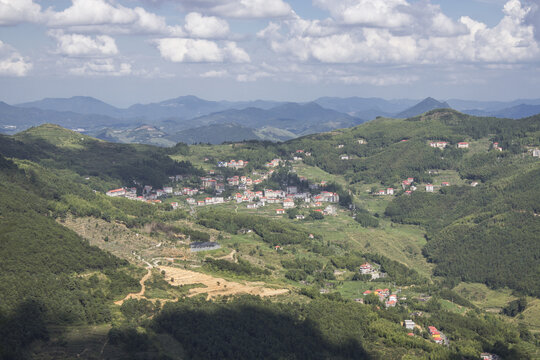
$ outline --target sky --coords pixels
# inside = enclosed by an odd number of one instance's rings
[[[421,99],[430,96],[443,100],[454,98],[473,100],[511,100],[519,98],[540,98],[540,0],[170,0],[0,0],[0,100],[13,104],[50,97],[92,96],[117,106],[125,107],[135,103],[149,103],[185,95],[194,95],[211,100],[252,100],[309,101],[321,96],[403,98]]]

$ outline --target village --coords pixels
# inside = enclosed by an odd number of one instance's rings
[[[196,206],[207,206],[227,203],[244,204],[249,209],[255,209],[272,204],[277,204],[278,208],[274,210],[277,215],[284,214],[287,210],[301,205],[307,208],[317,208],[313,211],[319,212],[324,215],[336,215],[337,210],[335,206],[329,205],[339,203],[339,195],[335,192],[323,190],[328,184],[327,180],[316,183],[309,183],[307,177],[298,177],[303,190],[298,186],[288,186],[284,185],[282,189],[274,189],[264,188],[255,191],[254,187],[260,188],[262,183],[271,177],[277,167],[286,164],[282,159],[274,159],[266,164],[267,171],[261,171],[253,170],[250,176],[240,175],[234,175],[227,177],[219,173],[219,168],[228,168],[236,170],[244,169],[249,162],[240,160],[221,161],[217,163],[218,171],[210,170],[207,175],[197,179],[197,186],[184,186],[187,176],[179,175],[169,176],[170,184],[161,189],[155,189],[150,185],[145,185],[142,189],[142,193],[137,196],[137,188],[120,188],[107,191],[106,195],[112,197],[121,197],[151,203],[161,203],[167,197],[182,197],[186,204],[191,207]],[[175,210],[179,205],[178,201],[174,201],[169,203]],[[297,219],[302,219],[303,215],[299,214]]]
[[[264,168],[255,168],[246,160],[222,160],[210,163],[216,168],[206,168],[204,176],[175,175],[169,177],[170,182],[162,188],[155,189],[149,185],[136,188],[119,188],[107,192],[108,196],[125,198],[153,203],[169,203],[174,210],[182,204],[194,210],[199,207],[229,204],[236,211],[240,208],[255,210],[267,207],[266,213],[278,215],[289,215],[290,219],[305,220],[307,212],[289,212],[290,209],[308,209],[323,216],[337,215],[340,196],[328,186],[331,182],[330,178],[314,181],[303,176],[297,176],[299,182],[292,184],[281,182],[276,187],[276,181],[272,182],[274,173],[285,170],[292,174],[297,169],[291,165],[297,164],[312,154],[299,150],[291,153],[291,159],[287,160],[276,158],[264,164]],[[401,309],[409,307],[408,296],[411,300],[428,301],[423,298],[416,298],[404,289],[405,295],[389,281],[382,280],[388,276],[379,264],[366,262],[356,269],[365,284],[354,294],[356,303],[374,304],[378,308],[391,312],[393,308]],[[454,185],[464,185],[464,181],[455,183],[453,178],[446,177],[441,169],[426,170],[429,175],[434,175],[433,183],[423,182],[413,177],[405,177],[393,184],[382,189],[368,191],[372,197],[381,196],[381,200],[392,196],[409,195],[416,191],[435,193],[440,189]],[[408,336],[421,338],[442,346],[450,346],[449,338],[440,329],[426,322],[425,314],[413,311],[408,319],[401,322]],[[217,250],[221,248],[220,243],[213,241],[191,242],[188,247],[192,253]],[[336,283],[326,281],[318,291],[322,294],[329,294],[338,287]],[[441,150],[451,145],[444,141],[430,141],[428,145]],[[289,250],[287,246],[274,245],[275,253],[280,253]],[[453,145],[460,149],[469,149],[469,142],[460,142]],[[497,355],[482,352],[482,359],[498,359]],[[540,149],[528,149],[531,156],[540,158]],[[498,143],[492,143],[490,150],[503,151]],[[465,182],[472,187],[479,186],[479,181]],[[341,161],[350,159],[349,155],[340,155]],[[302,279],[301,284],[308,285],[311,283]]]

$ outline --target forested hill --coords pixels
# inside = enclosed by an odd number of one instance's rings
[[[168,176],[179,174],[195,174],[199,172],[188,162],[176,162],[170,159],[167,152],[172,151],[179,153],[185,152],[187,147],[181,144],[170,149],[165,149],[147,145],[133,144],[120,144],[101,141],[52,124],[47,124],[32,128],[12,136],[0,135],[0,153],[7,157],[30,160],[48,167],[58,169],[69,169],[83,176],[96,177],[118,186],[136,186],[135,182],[142,185],[149,184],[160,186],[168,181]]]
[[[446,109],[432,111],[420,116],[404,120],[381,118],[354,128],[309,136],[283,144],[288,150],[303,149],[312,153],[304,162],[334,174],[343,174],[353,184],[370,184],[401,189],[402,180],[413,177],[418,190],[409,196],[401,190],[386,211],[386,215],[396,222],[423,225],[428,231],[429,242],[424,250],[426,257],[437,264],[435,274],[458,280],[483,282],[493,287],[507,286],[531,294],[540,295],[540,194],[540,160],[532,156],[532,150],[540,146],[540,116],[516,120],[476,117]],[[454,174],[460,185],[444,187],[436,183],[440,172]],[[425,193],[424,186],[429,183],[437,184],[435,193]],[[431,147],[430,142],[447,142],[443,149]],[[467,148],[457,148],[459,142],[468,142]],[[348,160],[339,160],[342,155],[348,155]],[[474,181],[479,185],[472,187]]]

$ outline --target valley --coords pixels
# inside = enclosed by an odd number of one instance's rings
[[[405,119],[380,118],[355,127],[313,134],[279,143],[254,140],[216,145],[202,144],[168,147],[110,143],[52,125],[42,125],[12,136],[0,135],[0,184],[14,191],[2,193],[0,212],[3,263],[1,321],[13,328],[28,326],[32,330],[3,344],[4,355],[35,358],[105,357],[148,358],[209,358],[233,346],[243,357],[260,351],[299,355],[317,351],[324,358],[478,358],[481,352],[495,353],[505,359],[540,357],[538,312],[540,289],[538,269],[539,187],[540,160],[534,151],[540,146],[538,117],[515,120],[473,117],[446,108]],[[302,343],[280,344],[283,332],[305,339]],[[235,342],[248,334],[258,340],[240,350]],[[191,340],[194,333],[212,339],[212,347]],[[22,320],[20,306],[39,314]],[[416,323],[413,333],[403,326],[405,319]],[[228,344],[222,340],[223,333],[237,334]],[[86,346],[79,333],[92,333]],[[256,342],[265,339],[269,346],[262,348]],[[435,331],[445,335],[441,341]]]

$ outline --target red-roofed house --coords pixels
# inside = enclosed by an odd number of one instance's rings
[[[123,196],[126,194],[126,190],[124,188],[121,188],[117,189],[111,190],[106,193],[107,196],[114,197]]]
[[[459,142],[457,147],[460,148],[469,148],[469,143],[467,142]]]

